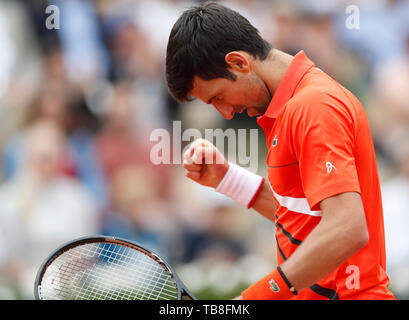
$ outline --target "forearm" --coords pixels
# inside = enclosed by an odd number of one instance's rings
[[[227,161],[218,149],[208,141],[203,139],[196,139],[184,154],[183,167],[184,167],[186,176],[199,184],[215,188],[215,191],[219,192],[233,199],[239,203],[255,210],[270,220],[274,221],[277,208],[273,195],[269,187],[268,182],[264,181],[260,188],[262,177]]]
[[[274,221],[275,215],[277,208],[273,195],[266,180],[261,176],[251,172],[239,166],[229,162],[228,170],[220,181],[214,190],[228,196],[248,208],[252,208],[270,220]]]
[[[347,192],[324,200],[320,203],[323,214],[320,222],[302,243],[280,267],[274,270],[242,293],[245,299],[289,299],[293,294],[290,288],[300,291],[323,279],[367,243],[369,238],[365,215],[359,193]]]
[[[321,202],[321,207],[323,214],[320,222],[317,226],[308,236],[299,247],[281,267],[284,273],[296,289],[300,291],[310,286],[325,277],[366,244],[369,238],[366,223],[365,214],[362,205],[361,199],[358,193],[351,192],[338,195],[327,199]]]
[[[268,219],[274,222],[275,220],[275,213],[277,209],[277,206],[270,189],[267,181],[265,180],[257,197],[252,207],[250,207]]]
[[[281,266],[282,270],[296,290],[300,291],[323,279],[362,247],[362,242],[354,236],[355,232],[349,232],[345,227],[345,223],[334,224],[333,222],[322,221],[309,235],[291,256]]]

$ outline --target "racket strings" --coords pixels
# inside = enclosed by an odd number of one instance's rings
[[[144,298],[146,290],[152,289],[152,292],[156,292],[155,287],[150,286],[149,282],[147,283],[147,279],[146,274],[150,274],[153,281],[155,276],[158,280],[165,275],[164,274],[165,269],[161,267],[158,268],[158,266],[156,262],[147,256],[142,254],[142,256],[138,251],[139,262],[140,264],[137,269],[136,267],[129,271],[134,272],[134,279],[138,281],[143,281],[140,285],[142,298]],[[120,258],[129,258],[130,262],[131,262],[130,266],[132,266],[138,261],[131,256],[124,255],[118,252],[112,251]],[[117,271],[112,269],[112,264],[107,264],[106,266],[108,271],[111,270],[114,272]],[[110,255],[102,254],[103,257],[111,259],[113,257]],[[119,265],[123,272],[129,272],[123,268]],[[158,269],[162,272],[159,273],[155,270]],[[135,284],[133,283],[128,285],[131,286]],[[127,286],[124,280],[124,286]],[[107,252],[111,252],[110,248]],[[123,273],[118,273],[119,276]],[[104,281],[107,279],[100,279]],[[116,257],[112,260],[115,261]],[[120,278],[116,280],[122,280]],[[128,278],[124,279],[128,281]],[[133,253],[135,251],[130,251]],[[148,266],[148,268],[145,267]],[[151,268],[154,267],[154,269]]]
[[[178,299],[178,290],[174,279],[167,269],[151,257],[137,250],[117,244],[96,243],[77,246],[65,252],[50,264],[43,277],[40,291],[42,299],[83,299],[87,300],[96,299],[131,299],[156,300],[160,299],[173,300]]]
[[[84,287],[85,283],[86,284],[89,277],[89,274],[88,274],[84,276],[82,283],[83,284],[82,287],[78,288],[78,285],[76,289],[78,290],[79,289],[83,291]],[[93,295],[93,292],[91,291],[85,296],[81,296],[81,298],[88,298]],[[111,298],[114,298],[115,294],[115,292],[111,292],[114,294],[107,297]],[[106,277],[103,279],[105,283],[109,282],[113,282],[111,281],[106,281],[108,280]],[[96,283],[95,288],[98,289],[98,287],[102,287]],[[95,273],[94,275],[93,273],[94,279],[98,277]],[[111,258],[112,258],[112,256],[104,255],[105,256]],[[77,263],[72,265],[74,266],[74,267],[79,264]],[[64,271],[64,269],[62,267],[60,270]],[[73,268],[76,269],[77,269],[78,272],[78,268]],[[109,266],[108,264],[108,268],[109,270]]]
[[[152,280],[156,281],[153,283],[146,283],[146,289],[151,288],[153,289],[151,294],[158,291],[154,289],[160,285],[160,280],[162,280],[166,277],[167,281],[173,281],[168,272],[153,259],[139,252],[132,250],[133,253],[137,253],[137,260],[135,257],[121,254],[122,253],[117,253],[118,257],[126,258],[132,267],[135,263],[139,263],[138,267],[130,271],[135,272],[135,279],[142,280],[146,282],[146,274],[152,275]],[[165,292],[173,292],[161,286],[161,290]],[[101,256],[109,257],[105,255]],[[110,265],[107,266],[110,268]]]

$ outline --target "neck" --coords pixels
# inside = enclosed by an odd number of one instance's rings
[[[271,96],[273,96],[279,85],[283,77],[291,63],[293,58],[294,57],[290,55],[277,49],[272,49],[267,59],[263,61],[258,61],[255,67],[255,70],[260,77],[264,82],[266,86],[270,92]]]

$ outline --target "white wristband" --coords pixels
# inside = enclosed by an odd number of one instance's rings
[[[214,190],[218,192],[230,197],[248,208],[253,204],[254,200],[258,193],[264,180],[264,178],[245,169],[233,163],[229,162],[229,168],[225,175],[218,185]]]

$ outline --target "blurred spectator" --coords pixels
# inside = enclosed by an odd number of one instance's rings
[[[41,51],[34,32],[31,27],[29,16],[25,5],[19,1],[3,0],[0,3],[1,7],[0,14],[0,51],[1,55],[0,64],[0,118],[5,120],[0,127],[0,145],[11,134],[13,134],[18,127],[25,108],[36,94],[40,86],[40,80],[42,72],[42,67],[38,60],[41,59]]]
[[[260,216],[249,211],[224,195],[215,192],[210,188],[200,186],[184,179],[180,171],[176,176],[174,183],[175,202],[179,203],[178,224],[181,228],[176,250],[179,257],[176,267],[185,284],[204,299],[226,299],[239,295],[242,290],[266,274],[276,263],[275,251],[264,243],[269,239],[273,244],[274,234],[273,223]]]
[[[42,262],[50,252],[63,243],[77,237],[96,233],[98,229],[96,205],[86,188],[79,181],[61,174],[60,168],[65,143],[66,143],[64,135],[55,123],[48,120],[39,120],[29,127],[23,142],[26,150],[21,169],[13,178],[0,187],[0,200],[2,204],[0,211],[0,234],[7,240],[5,249],[7,259],[3,264],[3,273],[15,281],[23,298],[32,299],[32,287],[36,272]]]
[[[172,239],[175,228],[175,222],[172,216],[171,208],[166,201],[159,198],[159,188],[161,182],[153,170],[141,165],[129,165],[122,167],[115,171],[111,180],[112,194],[112,211],[109,217],[105,222],[101,232],[104,234],[120,237],[134,241],[157,252],[163,257],[169,259],[173,258],[171,248]]]
[[[97,152],[107,179],[111,179],[117,171],[124,167],[131,165],[136,165],[145,167],[154,166],[150,159],[150,147],[148,143],[149,139],[149,132],[140,127],[139,123],[138,114],[142,107],[134,100],[132,88],[126,83],[117,83],[114,87],[113,98],[107,109],[103,115],[103,128],[96,136],[96,144]],[[156,166],[153,175],[161,176],[162,182],[160,186],[160,196],[165,196],[170,183],[168,179],[169,175],[169,168],[164,166]]]
[[[179,226],[180,238],[181,243],[178,249],[178,253],[182,260],[186,263],[196,260],[204,259],[209,260],[217,260],[231,263],[238,260],[240,256],[247,252],[255,238],[251,236],[251,230],[254,225],[253,217],[249,216],[247,210],[239,205],[229,198],[219,193],[215,193],[213,189],[195,184],[191,181],[186,181],[181,173],[178,169],[179,174],[175,175],[173,183],[172,198],[174,203],[178,203],[177,222]],[[267,221],[266,225],[272,226]]]
[[[166,98],[168,94],[165,85],[163,73],[163,61],[159,51],[155,48],[153,35],[143,28],[131,17],[120,14],[116,15],[112,14],[102,18],[105,28],[106,40],[112,62],[110,72],[110,78],[112,82],[127,82],[132,92],[132,97],[138,108],[137,113],[138,117],[136,119],[140,128],[150,131],[155,128],[162,127],[169,127],[169,114],[167,109]]]
[[[3,95],[7,90],[10,82],[12,78],[12,73],[15,61],[16,55],[16,49],[9,35],[7,26],[5,22],[6,17],[3,10],[0,14],[0,42],[1,46],[0,49],[3,53],[3,57],[0,61],[0,95]]]
[[[197,3],[197,1],[187,0],[152,0],[148,1],[137,1],[135,10],[133,11],[136,24],[145,31],[150,37],[158,56],[162,61],[165,57],[166,47],[171,28],[183,10]],[[125,0],[125,4],[130,2]]]
[[[391,281],[391,288],[398,298],[403,299],[409,299],[409,251],[408,240],[409,218],[408,210],[409,204],[409,126],[394,141],[394,146],[396,150],[394,157],[398,170],[396,175],[391,179],[384,183],[382,190],[384,211],[384,215],[386,239],[387,267],[387,272]]]
[[[365,60],[353,52],[348,49],[344,43],[338,41],[333,24],[334,19],[334,15],[340,7],[334,2],[330,2],[326,5],[314,5],[315,1],[309,1],[300,3],[298,7],[294,7],[294,1],[287,2],[279,2],[275,5],[273,10],[276,21],[276,31],[272,42],[275,47],[291,54],[296,54],[299,50],[304,50],[309,57],[314,61],[316,65],[332,77],[359,96],[361,95],[362,87],[367,80],[368,67]]]
[[[67,111],[65,97],[66,93],[64,88],[58,84],[51,84],[43,88],[42,89],[31,107],[25,112],[24,117],[21,121],[20,130],[14,133],[5,143],[3,151],[3,173],[5,179],[10,179],[17,172],[21,169],[22,163],[24,158],[23,137],[25,134],[24,132],[28,125],[40,118],[49,119],[55,122],[61,128],[65,128],[67,119]]]
[[[64,160],[65,164],[61,169],[65,174],[78,177],[82,180],[89,189],[94,197],[99,201],[101,210],[105,207],[106,189],[106,182],[95,150],[93,133],[96,129],[96,123],[93,116],[86,105],[82,94],[70,86],[67,90],[65,83],[58,81],[55,82],[46,83],[40,92],[38,98],[26,112],[21,125],[21,130],[12,135],[5,143],[3,153],[3,172],[5,179],[9,179],[17,172],[21,169],[21,165],[24,158],[25,146],[22,142],[26,134],[24,130],[29,125],[38,119],[48,119],[56,123],[67,136],[68,141],[66,147]],[[56,67],[55,73],[58,73],[58,67]]]
[[[404,36],[405,30],[409,30],[409,2],[405,0],[379,0],[377,1],[361,1],[355,5],[359,10],[359,28],[352,30],[348,29],[345,24],[347,15],[345,12],[347,6],[351,4],[347,0],[340,9],[334,23],[340,41],[359,54],[366,60],[368,64],[372,67],[376,64],[398,57],[405,49],[405,41]]]
[[[254,26],[258,29],[262,37],[269,41],[272,41],[274,46],[273,38],[276,34],[276,28],[275,21],[273,18],[273,5],[274,5],[273,1],[265,1],[243,0],[221,0],[220,3],[229,7],[239,12],[247,18],[253,26]]]
[[[209,205],[206,214],[209,215],[208,220],[208,225],[203,226],[199,229],[197,229],[192,226],[188,225],[183,228],[182,235],[184,246],[184,253],[181,261],[188,263],[198,259],[206,259],[214,261],[234,263],[238,261],[241,256],[245,253],[245,247],[242,242],[237,239],[234,239],[230,233],[232,214],[233,209],[229,206],[219,205],[221,206]]]
[[[373,75],[371,98],[372,107],[369,113],[375,141],[389,154],[395,150],[388,146],[391,140],[393,140],[395,135],[409,126],[409,33],[409,29],[406,33],[406,49],[398,58],[377,64],[374,70]]]
[[[110,46],[113,63],[113,80],[127,80],[131,81],[137,79],[143,75],[150,77],[154,77],[158,75],[160,65],[160,61],[157,57],[157,52],[152,49],[152,41],[146,32],[136,26],[133,22],[129,21],[122,22],[122,19],[120,24],[114,26],[110,32]],[[144,42],[144,46],[139,45]]]
[[[102,40],[102,36],[100,28],[95,12],[94,2],[90,0],[73,0],[69,1],[59,0],[50,0],[49,4],[56,5],[59,9],[60,28],[57,31],[59,35],[64,55],[65,69],[67,76],[70,81],[80,86],[86,86],[93,81],[106,75],[109,66],[109,62],[107,52]]]

